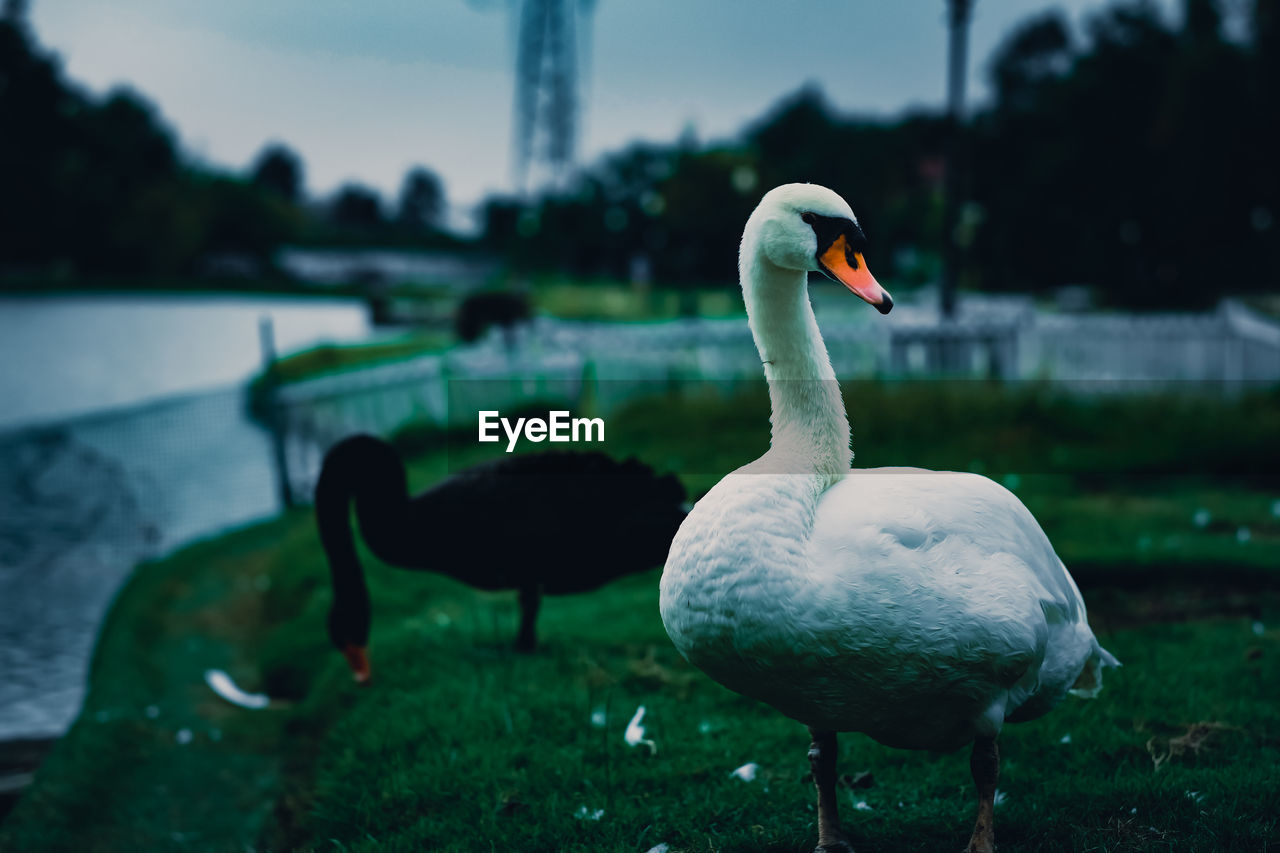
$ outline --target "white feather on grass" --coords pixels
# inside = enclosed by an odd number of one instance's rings
[[[656,745],[653,740],[645,738],[645,729],[641,723],[646,711],[645,706],[641,705],[637,709],[627,726],[624,736],[625,742],[632,747],[643,745],[647,746],[652,754],[656,752]]]
[[[269,697],[263,694],[254,694],[248,693],[239,688],[228,674],[218,669],[209,669],[204,672],[205,681],[214,692],[230,703],[249,709],[262,709],[267,707],[270,701]]]

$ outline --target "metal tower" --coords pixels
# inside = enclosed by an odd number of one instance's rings
[[[579,83],[579,26],[589,18],[591,3],[586,0],[520,0],[517,14],[515,110],[515,168],[517,185],[524,190],[531,173],[540,163],[545,168],[546,176],[552,184],[562,184],[573,164],[580,120]]]

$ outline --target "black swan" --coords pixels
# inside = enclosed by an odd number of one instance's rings
[[[686,515],[684,488],[673,475],[659,476],[639,461],[618,462],[599,452],[552,452],[520,455],[475,465],[446,479],[415,497],[409,497],[404,464],[392,445],[371,435],[357,435],[340,441],[325,456],[315,493],[315,511],[320,538],[330,566],[334,598],[327,623],[331,641],[345,656],[358,683],[368,682],[370,671],[366,651],[371,621],[370,601],[349,518],[353,501],[364,542],[381,561],[399,568],[436,571],[483,590],[518,590],[522,617],[516,648],[529,652],[536,644],[536,618],[542,596],[590,591],[618,577],[658,566],[664,561],[672,538]]]

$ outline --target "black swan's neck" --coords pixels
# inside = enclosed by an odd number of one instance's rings
[[[326,455],[316,487],[315,511],[320,538],[328,559],[334,598],[329,619],[330,638],[338,648],[367,645],[371,619],[371,606],[363,569],[358,557],[350,517],[353,502],[365,542],[380,559],[393,563],[400,560],[406,549],[408,501],[407,481],[402,461],[391,446],[377,438],[362,435],[346,439],[333,447]]]

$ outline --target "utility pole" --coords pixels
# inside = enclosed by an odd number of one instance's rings
[[[954,317],[962,248],[955,242],[960,206],[960,196],[964,189],[964,108],[967,61],[968,28],[974,0],[946,0],[948,7],[949,40],[947,90],[947,123],[945,163],[943,242],[944,254],[940,301],[940,311],[944,320]]]

